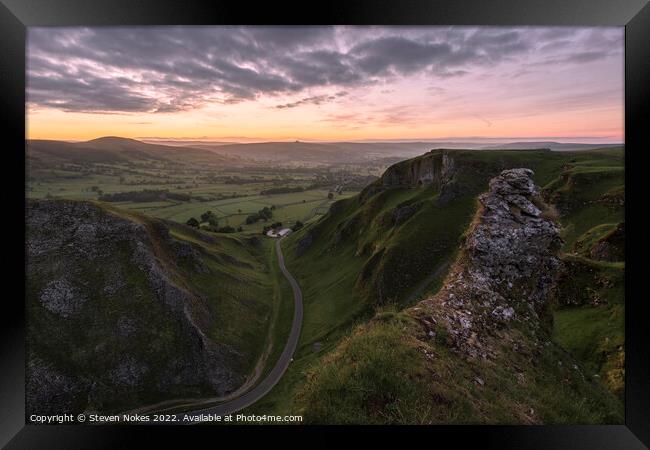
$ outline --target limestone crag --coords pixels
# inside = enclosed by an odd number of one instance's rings
[[[198,251],[188,243],[173,239],[163,222],[146,220],[141,223],[112,213],[92,203],[67,201],[30,201],[27,206],[27,319],[28,325],[27,398],[28,412],[35,413],[80,412],[86,410],[105,410],[118,395],[128,396],[145,391],[153,395],[174,392],[191,394],[206,389],[218,394],[224,394],[236,388],[239,382],[232,367],[236,358],[235,350],[210,340],[205,333],[211,325],[211,314],[203,298],[189,290],[179,282],[179,264],[193,273],[204,274],[210,271]]]
[[[441,204],[448,202],[460,192],[459,186],[453,181],[457,170],[455,160],[447,150],[437,150],[429,153],[419,158],[402,162],[389,167],[379,179],[365,188],[360,194],[361,203],[376,194],[384,190],[395,187],[416,187],[430,185],[436,185],[440,190],[441,194],[439,200]]]
[[[447,277],[443,287],[435,296],[420,303],[414,313],[430,331],[430,336],[443,331],[452,341],[455,349],[468,357],[491,358],[491,348],[488,341],[499,336],[498,330],[515,321],[526,324],[526,329],[533,334],[546,330],[545,322],[549,319],[549,301],[553,294],[561,264],[557,256],[562,242],[557,225],[543,214],[544,205],[532,180],[532,171],[528,169],[508,169],[491,180],[488,191],[479,197],[480,207],[469,230],[459,258]]]

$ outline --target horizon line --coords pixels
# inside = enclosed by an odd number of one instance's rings
[[[272,143],[290,143],[294,142],[315,143],[340,143],[344,142],[355,143],[415,143],[442,142],[461,143],[473,141],[472,143],[504,143],[527,142],[542,142],[600,144],[619,144],[624,145],[625,141],[610,137],[584,136],[530,136],[496,137],[474,136],[427,138],[401,138],[379,139],[368,138],[360,139],[307,139],[296,137],[285,137],[274,139],[256,137],[236,136],[212,137],[205,136],[195,137],[177,137],[143,136],[130,137],[115,135],[105,135],[90,139],[77,139],[27,138],[24,140],[50,140],[66,142],[86,142],[98,139],[110,137],[148,141],[165,141],[174,142],[183,141],[210,142],[225,142],[229,144]]]

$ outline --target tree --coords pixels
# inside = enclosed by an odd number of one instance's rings
[[[331,192],[329,192],[327,196],[327,198],[331,200],[332,198],[333,200],[334,194]]]
[[[293,231],[296,231],[302,228],[305,225],[302,222],[298,220],[294,225],[292,228]]]
[[[242,226],[239,226],[237,229],[238,232],[242,232],[243,230]]]
[[[201,221],[209,223],[212,227],[218,227],[218,220],[216,216],[212,211],[209,210],[201,214]]]
[[[199,226],[199,223],[197,219],[193,217],[187,220],[186,225],[196,228],[200,227]]]
[[[260,215],[262,219],[267,220],[271,218],[272,218],[273,214],[271,210],[267,207],[265,207],[261,209],[258,214]]]

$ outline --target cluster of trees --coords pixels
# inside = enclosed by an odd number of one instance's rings
[[[294,231],[296,231],[302,228],[305,225],[300,221],[298,220],[291,229]]]
[[[244,230],[241,226],[236,229],[233,227],[228,225],[221,227],[214,227],[210,225],[202,227],[202,229],[209,231],[219,233],[229,233],[240,232]]]
[[[276,206],[271,206],[271,208],[265,207],[260,210],[256,213],[249,215],[246,219],[246,224],[252,224],[257,222],[261,220],[267,221],[272,218],[273,214],[272,210],[274,210]]]
[[[186,225],[191,226],[189,227],[199,228],[200,223],[199,223],[197,219],[193,217],[192,217],[186,221]]]
[[[99,199],[102,200],[102,198],[104,195],[102,190],[97,186],[93,186],[89,189],[93,192],[96,192],[98,196]]]
[[[305,189],[302,187],[298,186],[296,187],[280,187],[267,189],[260,192],[261,195],[266,195],[281,194],[286,193],[303,192]]]
[[[218,220],[215,214],[210,210],[209,210],[200,215],[200,219],[201,217],[201,222],[207,222],[210,226],[217,227],[218,225]]]
[[[194,228],[200,228],[208,231],[220,233],[231,233],[244,231],[241,226],[236,229],[234,227],[227,225],[220,228],[218,224],[218,220],[216,216],[212,211],[209,210],[200,215],[201,223],[194,216],[187,220],[186,225],[190,226]]]
[[[247,178],[243,178],[236,176],[232,177],[227,177],[223,178],[223,184],[233,184],[238,185],[256,183],[264,183],[270,181],[261,177]]]
[[[172,193],[165,190],[150,190],[146,189],[141,191],[120,192],[111,194],[103,194],[101,190],[96,190],[99,195],[98,199],[101,201],[112,202],[121,202],[125,201],[138,202],[148,202],[169,200],[184,201],[190,201],[192,196],[180,193]],[[95,185],[91,188],[94,192],[96,187]]]

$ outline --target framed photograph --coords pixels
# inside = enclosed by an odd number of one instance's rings
[[[252,437],[331,439],[333,445],[351,433],[397,443],[414,436],[429,442],[507,448],[646,448],[650,441],[647,330],[644,312],[642,222],[629,216],[642,209],[644,120],[648,115],[650,8],[645,1],[557,2],[332,2],[320,5],[247,5],[231,2],[3,1],[1,75],[6,145],[5,197],[13,228],[5,234],[12,295],[6,295],[2,347],[1,440],[7,448],[96,448],[172,446],[172,437],[246,441]]]

